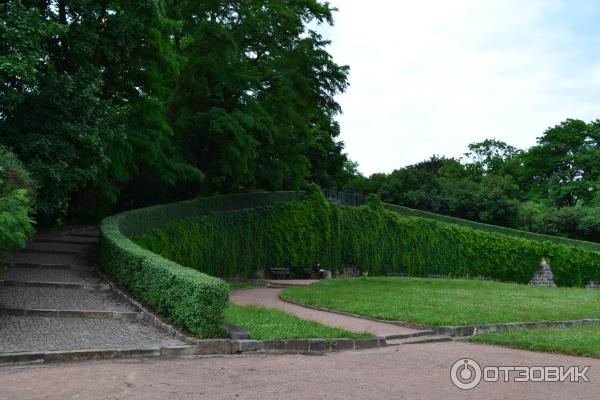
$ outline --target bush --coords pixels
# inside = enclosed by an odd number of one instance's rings
[[[6,148],[0,145],[0,253],[16,249],[25,245],[28,239],[34,232],[33,226],[34,222],[30,215],[32,213],[33,203],[32,199],[35,189],[35,184],[16,156]]]
[[[158,314],[178,325],[201,337],[220,337],[224,335],[223,326],[224,312],[228,303],[229,287],[224,281],[178,264],[155,254],[129,240],[128,235],[141,235],[166,223],[195,215],[202,215],[214,210],[226,211],[238,208],[258,206],[299,197],[296,193],[283,192],[283,193],[261,193],[246,195],[218,196],[152,207],[125,212],[105,219],[101,226],[101,268],[113,276],[119,285],[128,290],[136,297],[154,308]]]
[[[590,280],[600,281],[600,253],[581,246],[571,246],[544,240],[536,240],[475,229],[417,217],[404,217],[384,209],[381,203],[371,198],[363,207],[347,207],[330,204],[319,194],[313,194],[307,200],[286,202],[256,209],[191,217],[159,228],[136,239],[140,244],[165,257],[192,268],[217,276],[250,275],[269,267],[288,267],[300,274],[304,268],[319,262],[326,268],[337,269],[347,266],[359,266],[362,272],[374,275],[403,271],[416,276],[439,274],[459,277],[472,276],[486,276],[498,280],[525,283],[531,279],[542,257],[548,258],[554,272],[557,284],[565,286],[582,286]]]

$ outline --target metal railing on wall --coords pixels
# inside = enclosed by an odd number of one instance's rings
[[[325,189],[323,192],[326,198],[333,203],[342,205],[351,206],[360,206],[366,203],[367,195],[354,193],[334,191]]]

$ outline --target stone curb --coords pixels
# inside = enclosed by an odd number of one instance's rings
[[[23,281],[0,280],[0,286],[23,287],[45,287],[64,288],[81,289],[91,291],[104,291],[109,290],[109,286],[106,284],[77,283],[51,282]]]
[[[383,320],[345,312],[333,310],[315,306],[303,304],[295,301],[282,298],[281,295],[279,297],[282,301],[299,306],[320,311],[324,311],[342,315],[365,319],[383,323],[387,323],[414,329],[426,330],[438,335],[457,337],[463,337],[477,335],[485,333],[500,332],[508,330],[521,329],[548,328],[564,328],[576,326],[600,324],[600,318],[572,320],[546,321],[516,322],[490,324],[455,326],[442,326],[424,325],[398,321]]]
[[[40,364],[54,362],[65,362],[121,358],[167,358],[197,356],[226,355],[250,353],[277,354],[319,354],[349,350],[357,350],[377,348],[387,346],[384,338],[360,339],[318,339],[270,340],[240,340],[218,339],[199,340],[197,345],[179,346],[170,346],[140,349],[88,349],[59,351],[0,353],[0,365],[29,364]]]
[[[518,322],[491,324],[464,326],[451,326],[431,327],[437,334],[455,337],[461,337],[477,335],[487,333],[500,332],[518,329],[553,328],[566,328],[578,326],[595,325],[600,324],[600,319],[596,318],[592,319],[567,320],[555,321],[544,321]]]
[[[109,318],[125,320],[139,320],[143,319],[142,313],[136,312],[107,311],[87,310],[68,310],[46,309],[35,309],[13,308],[0,308],[0,314],[18,316],[34,316],[57,317],[68,317],[91,318]]]

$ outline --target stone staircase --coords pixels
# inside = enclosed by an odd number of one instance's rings
[[[98,259],[99,232],[96,226],[71,229],[37,235],[24,249],[4,260],[8,268],[0,271],[0,363],[52,358],[51,355],[74,353],[77,358],[102,358],[132,355],[161,354],[163,349],[186,346],[186,342],[169,336],[142,320],[143,314],[109,290],[109,286],[96,272],[96,263]]]

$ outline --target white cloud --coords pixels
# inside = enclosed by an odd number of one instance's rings
[[[338,8],[335,27],[319,27],[322,34],[333,42],[329,49],[338,63],[350,65],[350,89],[338,99],[345,113],[339,119],[347,151],[352,159],[359,162],[361,172],[368,174],[380,171],[389,172],[396,168],[426,159],[433,154],[459,156],[465,152],[469,143],[493,137],[522,148],[530,147],[546,128],[568,118],[595,119],[600,117],[600,55],[594,55],[600,43],[600,30],[586,23],[586,18],[596,18],[600,12],[600,5],[593,1],[440,0],[396,1],[332,0],[332,5]]]

